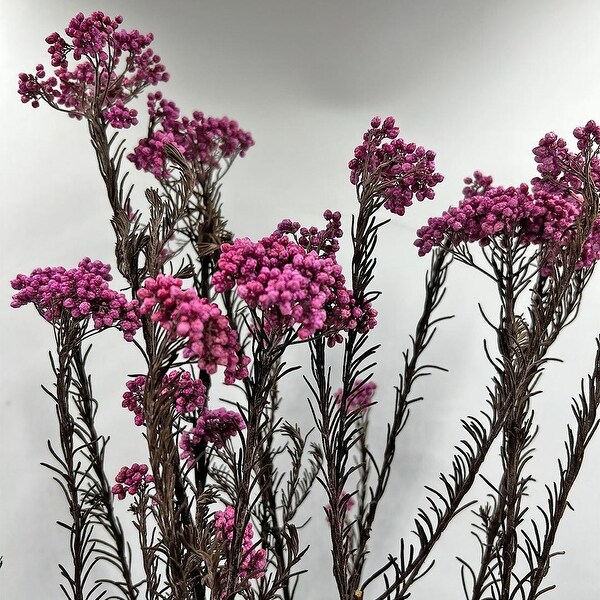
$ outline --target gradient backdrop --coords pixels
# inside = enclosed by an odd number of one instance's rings
[[[0,297],[2,382],[0,428],[0,555],[4,556],[0,585],[2,599],[59,598],[57,560],[67,561],[64,532],[53,523],[66,515],[57,486],[38,462],[48,459],[45,440],[56,437],[53,405],[39,388],[52,382],[47,353],[52,343],[51,329],[29,308],[11,311],[9,278],[38,266],[76,264],[83,255],[113,263],[113,244],[108,207],[84,126],[44,107],[22,106],[16,93],[18,73],[48,62],[44,37],[52,31],[62,31],[74,12],[98,9],[125,16],[124,27],[155,32],[155,47],[173,77],[163,90],[188,114],[194,109],[235,118],[255,136],[256,146],[235,165],[224,184],[225,211],[236,235],[255,237],[269,234],[283,217],[316,224],[325,208],[342,211],[347,228],[355,200],[346,165],[373,115],[395,115],[403,136],[438,152],[437,167],[446,177],[434,200],[413,207],[404,218],[396,218],[382,231],[376,285],[384,294],[376,303],[381,317],[373,338],[384,345],[374,376],[379,385],[372,439],[382,441],[404,350],[421,306],[427,259],[419,259],[412,244],[417,227],[461,198],[462,178],[478,168],[506,186],[529,180],[536,172],[530,150],[549,129],[568,137],[575,126],[600,115],[600,4],[595,1],[402,1],[282,0],[73,2],[55,0],[4,2],[0,22],[0,94],[3,120],[0,168],[3,180]],[[415,407],[401,440],[398,459],[374,535],[368,574],[398,550],[399,537],[410,534],[413,515],[440,471],[447,471],[453,447],[461,437],[459,418],[483,409],[490,369],[482,355],[483,339],[494,340],[478,313],[478,302],[493,318],[498,314],[493,288],[479,276],[456,263],[442,312],[457,316],[442,325],[427,359],[451,370],[423,381],[417,391],[426,399]],[[580,378],[592,369],[595,337],[600,331],[597,307],[600,289],[596,282],[589,288],[579,321],[565,332],[553,353],[565,361],[551,365],[534,405],[541,428],[533,467],[538,475],[531,492],[532,507],[544,500],[543,486],[556,475],[571,395],[577,394]],[[567,554],[554,560],[547,582],[558,584],[553,598],[591,600],[598,597],[600,479],[598,473],[600,440],[595,438],[571,499],[575,512],[566,515],[555,547]],[[117,332],[98,337],[91,359],[96,394],[100,401],[100,430],[112,434],[107,459],[111,470],[144,459],[143,444],[129,414],[119,407],[126,375],[142,367],[133,347],[124,343]],[[466,513],[451,526],[435,553],[435,570],[414,588],[414,599],[462,599],[457,555],[473,560],[479,551],[470,530],[471,515]],[[305,562],[312,574],[303,580],[300,597],[315,600],[334,598],[321,490],[315,489],[312,521],[303,531],[303,542],[311,545]],[[297,373],[285,383],[285,418],[309,426],[306,389]],[[290,364],[302,364],[306,358],[302,347],[287,355]],[[151,179],[136,173],[138,201]],[[486,487],[479,483],[470,497],[485,501]],[[493,464],[485,472],[496,478]]]

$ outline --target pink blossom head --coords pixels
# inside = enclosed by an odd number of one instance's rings
[[[203,411],[207,402],[206,387],[201,380],[193,378],[190,372],[177,369],[166,374],[163,378],[161,385],[160,398],[168,401],[172,404],[175,414],[180,415],[192,414],[198,411]],[[122,406],[135,414],[134,421],[135,425],[140,426],[145,423],[144,410],[144,397],[146,382],[146,376],[140,375],[126,382],[127,391],[123,395]]]
[[[363,135],[363,143],[355,149],[354,157],[349,163],[351,183],[362,188],[364,194],[374,197],[381,197],[384,201],[384,207],[396,214],[403,215],[407,206],[411,206],[414,197],[421,201],[427,198],[432,199],[435,194],[433,187],[443,180],[443,176],[435,171],[435,153],[413,143],[409,143],[399,137],[399,130],[393,118],[389,117],[382,121],[379,117],[374,117],[371,122],[371,128]]]
[[[179,150],[195,173],[199,182],[209,180],[211,175],[230,165],[237,156],[243,157],[254,142],[250,133],[241,129],[236,121],[227,117],[217,118],[205,116],[201,111],[195,111],[191,118],[186,117],[180,118],[180,112],[174,102],[166,100],[159,91],[148,96],[148,110],[150,117],[150,129],[148,137],[141,139],[135,149],[128,157],[138,169],[152,173],[158,180],[168,180],[171,176],[168,166],[165,151],[167,145],[172,145]]]
[[[143,286],[138,292],[138,298],[141,302],[140,313],[152,316],[151,320],[157,323],[168,332],[171,338],[184,340],[184,357],[197,361],[199,367],[210,374],[214,374],[219,366],[225,366],[225,383],[231,384],[237,379],[242,379],[248,375],[247,366],[250,358],[240,356],[241,352],[236,331],[232,329],[228,319],[215,303],[211,303],[205,298],[200,298],[193,289],[182,290],[182,280],[171,276],[159,275],[156,279],[150,278],[145,281]]]
[[[181,458],[189,463],[194,462],[196,455],[196,449],[201,444],[211,444],[220,449],[225,445],[228,440],[235,436],[246,427],[243,417],[239,413],[221,408],[214,410],[210,410],[205,408],[198,418],[194,427],[182,434],[180,442],[181,454]]]
[[[149,470],[148,465],[134,463],[131,467],[123,466],[120,470],[115,479],[117,483],[112,488],[112,493],[120,499],[125,499],[127,493],[131,495],[135,495],[148,484],[152,483],[154,480],[152,475],[147,473]]]
[[[559,193],[571,192],[578,193],[582,191],[589,176],[595,184],[600,183],[600,162],[597,157],[600,146],[600,128],[594,120],[589,120],[585,125],[577,127],[573,130],[573,135],[576,140],[577,152],[571,151],[566,141],[553,132],[547,133],[533,150],[534,157],[539,175],[531,181],[535,185],[542,183],[547,187],[553,188]]]
[[[239,577],[243,585],[249,580],[260,578],[264,576],[266,565],[266,553],[264,549],[260,548],[255,548],[254,537],[254,532],[252,524],[248,523],[245,528],[242,544],[242,553],[240,562]],[[216,536],[230,547],[233,541],[233,534],[235,526],[235,509],[231,506],[227,506],[224,510],[215,512],[213,524],[215,530]]]
[[[330,343],[338,342],[341,331],[371,329],[375,324],[375,312],[369,304],[362,307],[357,306],[352,293],[346,286],[341,267],[336,261],[333,243],[340,234],[338,214],[325,212],[330,224],[325,230],[303,228],[290,220],[282,221],[273,234],[256,242],[240,237],[230,244],[223,244],[217,270],[213,276],[213,283],[218,293],[230,290],[237,286],[237,293],[251,309],[261,311],[266,329],[278,335],[296,327],[298,338],[305,340],[319,332],[328,336]],[[300,234],[298,241],[289,238]]]
[[[110,274],[110,266],[99,261],[93,261],[86,257],[80,261],[77,267],[68,270],[63,267],[36,268],[29,276],[19,274],[10,284],[18,293],[13,296],[12,307],[17,308],[32,303],[47,321],[57,324],[64,315],[83,325],[91,320],[95,329],[99,330],[114,326],[121,330],[126,340],[131,341],[136,331],[141,325],[137,301],[128,301],[124,295],[111,289],[107,284],[113,278]]]
[[[41,99],[52,107],[67,111],[70,116],[78,119],[101,117],[114,128],[127,128],[137,123],[137,111],[126,106],[129,101],[139,95],[145,87],[169,80],[159,56],[154,53],[150,46],[153,40],[153,34],[142,34],[136,30],[127,31],[120,28],[122,17],[111,18],[99,10],[86,17],[80,12],[71,19],[65,31],[66,38],[56,32],[49,35],[46,39],[54,73],[48,78],[43,65],[37,65],[35,74],[20,73],[18,91],[24,103],[31,102],[33,107],[38,107]],[[101,115],[95,114],[100,107]]]

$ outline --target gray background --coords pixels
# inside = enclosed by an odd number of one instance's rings
[[[113,263],[109,210],[83,124],[47,109],[22,106],[16,93],[18,71],[32,72],[39,61],[48,64],[44,36],[63,29],[76,10],[124,14],[126,28],[155,32],[154,46],[173,77],[163,90],[187,115],[194,109],[235,118],[255,136],[256,146],[233,168],[224,185],[225,210],[237,235],[255,237],[269,234],[281,218],[289,217],[307,224],[318,223],[325,207],[343,212],[347,229],[355,200],[346,165],[373,115],[395,115],[403,136],[438,152],[437,167],[446,177],[434,201],[412,207],[404,218],[394,218],[382,233],[376,287],[384,293],[377,305],[381,318],[373,339],[384,344],[374,376],[380,387],[373,428],[375,452],[383,435],[404,350],[420,309],[427,259],[419,259],[412,244],[417,227],[461,198],[462,178],[476,169],[493,174],[498,184],[510,185],[529,180],[536,173],[530,150],[548,129],[569,137],[573,127],[600,115],[599,43],[600,6],[597,1],[563,2],[324,1],[106,2],[3,2],[0,24],[0,94],[3,120],[0,169],[3,181],[0,307],[2,373],[0,554],[5,555],[0,581],[3,599],[59,598],[57,560],[66,561],[65,535],[53,522],[65,516],[58,488],[38,462],[47,460],[46,439],[56,437],[53,406],[38,386],[52,384],[47,354],[52,342],[51,331],[30,308],[12,312],[8,280],[37,266],[74,265],[83,255]],[[482,338],[493,339],[476,311],[480,301],[491,316],[498,314],[493,289],[482,278],[457,263],[443,311],[457,317],[443,325],[427,359],[451,369],[420,383],[425,400],[415,407],[402,438],[397,463],[375,532],[368,572],[375,570],[389,553],[396,554],[400,535],[410,535],[412,518],[425,496],[423,488],[449,467],[452,449],[461,436],[459,418],[482,409],[490,370],[482,355]],[[541,428],[533,467],[537,480],[531,491],[531,505],[544,500],[543,485],[554,478],[571,399],[593,361],[594,338],[600,330],[596,308],[600,290],[594,283],[588,291],[579,321],[565,332],[552,353],[566,361],[551,365],[534,405]],[[600,489],[598,477],[599,440],[595,438],[571,500],[576,512],[566,514],[556,547],[567,554],[554,560],[548,582],[559,585],[553,597],[592,600],[600,591],[597,575]],[[143,444],[129,414],[119,407],[126,375],[142,367],[134,349],[112,331],[98,338],[91,359],[96,394],[101,403],[100,429],[112,436],[108,456],[109,470],[144,459]],[[414,598],[462,598],[457,557],[476,558],[477,548],[469,529],[469,513],[454,522],[434,554],[436,569],[414,588]],[[312,522],[303,531],[303,542],[311,544],[301,598],[334,598],[321,491],[315,488]],[[284,414],[288,419],[309,425],[306,392],[299,375],[286,383]],[[292,365],[305,362],[304,348],[296,348],[288,357]],[[138,201],[150,179],[135,173]],[[484,500],[487,489],[479,484],[470,496]],[[495,478],[497,467],[490,463],[485,474]]]

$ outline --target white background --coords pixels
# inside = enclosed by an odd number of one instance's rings
[[[342,211],[347,228],[355,200],[346,165],[373,115],[395,115],[403,136],[438,152],[437,167],[446,177],[434,201],[412,207],[404,218],[394,218],[382,234],[376,287],[384,293],[377,305],[380,325],[373,338],[384,345],[374,374],[379,386],[373,431],[375,441],[383,437],[403,352],[420,311],[428,259],[419,259],[412,244],[417,227],[461,198],[462,178],[476,169],[493,174],[498,184],[515,185],[536,175],[530,150],[549,129],[568,137],[574,127],[600,115],[599,57],[600,4],[594,1],[344,1],[141,1],[92,3],[91,1],[3,2],[0,24],[0,94],[3,120],[0,168],[3,180],[0,296],[2,380],[0,429],[0,554],[4,556],[0,585],[2,599],[59,598],[57,560],[67,561],[65,533],[53,523],[66,515],[57,486],[38,462],[48,459],[45,440],[56,438],[54,408],[39,386],[52,383],[47,354],[52,342],[51,331],[31,307],[11,311],[8,279],[42,265],[74,266],[84,255],[114,263],[109,211],[84,125],[46,108],[23,107],[16,92],[19,71],[33,72],[37,62],[49,63],[44,37],[54,30],[61,32],[74,12],[98,9],[125,16],[124,28],[156,33],[154,46],[173,77],[162,89],[187,115],[196,108],[214,116],[229,115],[253,133],[257,145],[234,166],[224,185],[225,211],[235,234],[254,238],[269,234],[283,217],[318,225],[324,208]],[[456,263],[449,279],[450,289],[442,311],[457,318],[442,325],[428,359],[451,370],[422,382],[417,391],[426,399],[415,407],[400,441],[399,456],[374,535],[368,574],[378,567],[388,553],[397,554],[399,536],[410,534],[412,518],[425,496],[423,488],[449,467],[452,449],[461,437],[459,418],[483,409],[490,369],[482,355],[482,339],[494,340],[476,310],[479,301],[493,318],[497,313],[493,289],[475,273]],[[565,360],[551,367],[534,404],[541,429],[534,464],[537,482],[532,488],[532,506],[543,500],[543,485],[555,477],[571,396],[578,392],[579,381],[593,365],[594,339],[600,330],[597,308],[600,290],[595,283],[588,289],[579,322],[566,331],[552,354]],[[558,584],[553,598],[589,600],[599,597],[599,439],[592,443],[571,500],[576,512],[567,513],[555,547],[567,554],[554,560],[547,582]],[[112,436],[108,455],[109,469],[144,460],[141,437],[120,402],[126,375],[141,367],[134,348],[112,331],[98,338],[91,360],[96,395],[100,402],[100,430]],[[414,599],[462,598],[456,555],[475,559],[478,550],[469,529],[470,514],[454,522],[435,553],[436,569],[414,588]],[[321,492],[315,488],[312,523],[303,531],[303,542],[312,544],[305,563],[311,572],[302,583],[300,598],[334,598]],[[308,426],[307,393],[298,375],[286,385],[285,417]],[[138,202],[150,179],[136,173]],[[291,364],[306,360],[302,348],[289,355]],[[480,484],[470,497],[485,500],[486,488]]]

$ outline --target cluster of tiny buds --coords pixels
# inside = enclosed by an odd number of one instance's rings
[[[464,198],[468,198],[485,194],[491,186],[493,181],[492,176],[486,176],[480,171],[475,171],[472,177],[465,177],[463,181],[466,185],[463,189],[463,194]]]
[[[124,338],[128,341],[132,341],[134,334],[141,325],[137,301],[129,301],[124,295],[109,288],[108,283],[113,278],[110,274],[110,265],[86,257],[80,261],[76,268],[68,270],[61,266],[57,267],[37,268],[28,276],[20,274],[11,282],[12,288],[20,291],[13,296],[12,307],[16,308],[32,303],[47,321],[57,324],[65,314],[74,320],[82,323],[91,318],[95,329],[102,329],[115,326],[123,332]]]
[[[247,151],[254,143],[251,134],[241,129],[236,121],[227,117],[217,118],[205,116],[201,111],[195,111],[191,119],[186,117],[179,118],[180,112],[175,103],[165,99],[160,92],[148,95],[148,110],[150,117],[149,137],[141,139],[135,149],[127,158],[139,169],[152,173],[158,179],[163,180],[171,177],[165,157],[165,146],[169,144],[177,147],[200,178],[209,172],[221,169],[238,156],[243,157]]]
[[[20,73],[18,91],[24,104],[30,102],[34,108],[39,107],[41,99],[53,107],[68,112],[69,116],[79,119],[96,117],[95,111],[100,100],[103,118],[114,128],[127,128],[138,123],[136,110],[127,108],[126,104],[148,86],[167,81],[169,77],[159,58],[149,46],[153,40],[153,34],[142,34],[136,30],[127,31],[119,29],[123,17],[111,18],[100,11],[96,11],[86,18],[81,12],[71,19],[65,31],[68,41],[55,31],[46,38],[54,74],[48,78],[42,64],[37,64],[35,74]],[[77,63],[69,70],[69,53]],[[124,53],[127,60],[121,60]]]
[[[121,500],[125,499],[127,493],[134,496],[142,487],[154,481],[153,476],[148,473],[149,469],[147,465],[134,463],[131,467],[123,466],[115,478],[117,483],[112,487],[112,493]]]
[[[582,182],[573,171],[564,170],[577,158],[569,157],[564,141],[551,133],[544,137],[534,152],[539,165],[538,170],[545,175],[544,179],[534,178],[532,190],[524,183],[517,187],[492,187],[492,178],[476,171],[473,176],[465,179],[464,198],[457,206],[450,208],[439,217],[430,218],[427,224],[417,231],[418,238],[415,242],[421,256],[445,241],[456,247],[460,243],[478,243],[484,247],[496,236],[516,236],[520,244],[544,246],[539,272],[546,277],[552,272],[560,250],[573,236],[573,226],[581,214],[584,201],[583,196],[576,191]],[[576,265],[576,269],[589,268],[600,256],[600,225],[594,223],[592,230],[582,249],[582,254]],[[600,140],[600,130],[591,122],[577,134],[592,143],[596,135]]]
[[[328,343],[332,345],[340,341],[340,332],[355,329],[362,331],[375,325],[375,312],[369,304],[359,307],[353,297],[352,290],[347,289],[341,267],[332,256],[320,257],[315,250],[308,251],[290,238],[280,228],[270,236],[254,242],[246,238],[236,238],[232,244],[223,244],[217,270],[213,276],[214,289],[220,293],[233,289],[237,285],[237,294],[252,309],[261,309],[264,319],[264,325],[268,331],[281,332],[298,325],[297,336],[303,341],[320,331],[328,336]],[[283,222],[283,230],[294,231],[296,223]],[[337,223],[332,212],[332,223]]]
[[[218,449],[223,448],[227,441],[238,434],[238,432],[246,428],[246,425],[242,416],[238,413],[221,407],[214,410],[209,410],[205,408],[198,418],[194,426],[182,434],[179,445],[182,451],[180,457],[189,464],[194,463],[196,456],[196,448],[201,444],[212,444]]]
[[[225,383],[232,384],[237,379],[244,379],[248,374],[247,366],[249,362],[249,357],[239,357],[240,348],[236,331],[232,328],[227,316],[223,315],[218,305],[211,303],[205,298],[200,298],[193,289],[182,290],[182,279],[160,274],[156,279],[148,278],[137,294],[141,303],[140,310],[141,314],[150,314],[152,320],[169,332],[171,338],[185,340],[185,346],[183,351],[184,357],[197,360],[199,368],[212,375],[217,371],[218,366],[225,366]]]
[[[143,401],[146,378],[143,374],[133,379],[126,382],[126,387],[129,389],[123,395],[122,406],[132,412],[134,412],[134,422],[136,426],[144,425]]]
[[[122,100],[117,100],[114,104],[103,112],[103,116],[110,124],[113,128],[120,129],[125,129],[138,124],[137,114],[138,115],[137,110],[125,106]]]
[[[242,553],[239,571],[239,577],[244,583],[250,579],[257,579],[263,577],[266,564],[266,553],[264,549],[260,548],[254,548],[254,544],[253,540],[254,534],[252,524],[248,523],[244,531],[242,545]],[[215,512],[214,517],[214,526],[217,536],[224,541],[231,543],[233,540],[233,535],[235,527],[235,509],[228,505],[224,510]]]
[[[308,252],[313,250],[323,257],[333,256],[339,251],[339,244],[338,239],[343,236],[343,231],[341,228],[341,213],[338,211],[333,212],[328,209],[322,214],[327,223],[324,229],[321,230],[314,226],[308,227],[303,227],[297,222],[285,219],[279,224],[273,235],[293,235],[298,244]]]
[[[584,127],[576,127],[573,132],[573,136],[577,139],[577,147],[581,152],[591,149],[593,145],[600,146],[600,126],[593,120],[589,120]]]
[[[363,135],[363,143],[355,149],[354,157],[349,163],[351,184],[362,187],[362,193],[368,196],[381,197],[384,201],[384,207],[396,214],[403,215],[406,208],[411,205],[414,197],[421,201],[426,198],[431,199],[435,196],[433,187],[443,180],[443,176],[435,171],[435,153],[413,143],[409,143],[398,137],[399,130],[391,116],[382,121],[380,117],[374,117],[371,122],[371,128]]]
[[[203,410],[207,404],[206,387],[201,380],[193,378],[191,374],[187,371],[176,369],[164,375],[161,385],[160,397],[171,401],[176,414],[181,415],[188,414]],[[146,376],[140,375],[126,382],[127,391],[123,395],[122,406],[135,414],[134,421],[135,425],[140,426],[144,424],[145,420],[143,408],[143,401],[146,382]]]

